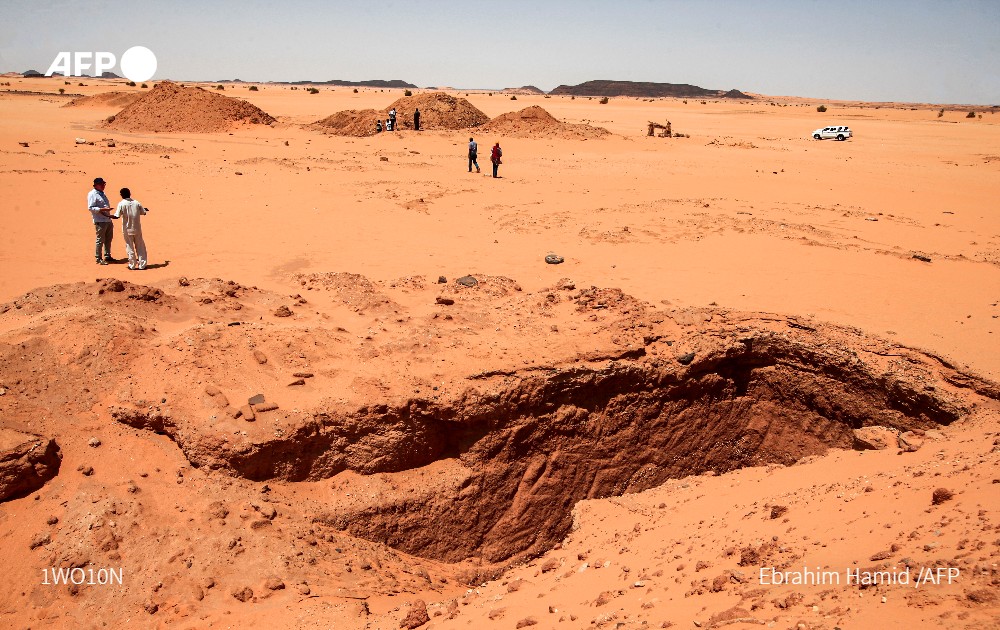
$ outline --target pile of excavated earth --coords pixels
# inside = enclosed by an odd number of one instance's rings
[[[198,87],[185,86],[169,81],[158,82],[148,93],[133,101],[106,122],[106,127],[129,132],[207,133],[225,131],[248,125],[269,125],[276,122],[275,118],[245,100],[227,97],[215,92]]]

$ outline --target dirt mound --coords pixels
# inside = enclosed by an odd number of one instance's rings
[[[419,108],[421,115],[420,124],[422,129],[431,130],[454,130],[480,126],[489,121],[489,117],[465,99],[442,92],[433,92],[399,99],[390,105],[385,111],[395,108],[397,112],[397,121],[401,129],[412,129],[414,109]]]
[[[241,125],[254,124],[268,125],[277,122],[275,118],[244,100],[226,97],[197,87],[182,87],[175,83],[166,81],[156,85],[152,90],[120,111],[106,126],[118,130],[138,132],[180,132],[207,133],[225,131]]]
[[[506,136],[519,137],[536,137],[570,139],[585,139],[605,137],[611,133],[606,129],[585,124],[573,124],[561,122],[540,106],[530,106],[519,111],[506,113],[495,118],[482,127],[482,131]]]
[[[318,127],[322,127],[324,131],[338,135],[360,137],[376,135],[376,120],[384,120],[388,117],[386,112],[370,109],[364,110],[345,110],[336,113],[315,123]]]
[[[114,91],[94,95],[79,97],[62,106],[65,107],[110,108],[123,108],[133,103],[144,96],[146,92],[128,91]]]

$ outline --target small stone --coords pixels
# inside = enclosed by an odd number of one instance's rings
[[[296,386],[304,386],[305,384],[305,380],[300,378],[293,381],[289,383],[288,384],[289,387]]]
[[[920,254],[913,254],[912,257],[914,259],[920,260],[920,261],[929,263],[931,262],[931,258],[927,256]]]
[[[311,378],[315,375],[314,374],[310,372],[295,372],[292,376],[296,378],[302,378],[304,379]]]
[[[215,397],[222,393],[220,389],[213,385],[210,384],[205,386],[205,393],[210,396]]]
[[[538,621],[533,617],[527,617],[519,621],[518,621],[515,627],[518,629],[531,626],[537,625]]]
[[[158,605],[150,601],[143,604],[143,610],[151,615],[155,614],[158,610]]]
[[[771,507],[770,518],[772,519],[776,519],[787,513],[789,508],[786,506],[780,505],[776,505]]]
[[[387,162],[389,161],[389,158],[385,156],[380,156],[380,161]]]
[[[259,405],[265,403],[265,396],[262,394],[256,394],[248,399],[248,404],[253,405]]]
[[[456,283],[462,286],[468,287],[472,287],[478,285],[478,280],[471,275],[467,275],[460,278],[456,280]]]
[[[92,476],[94,473],[94,468],[91,466],[80,466],[79,471],[85,476]]]
[[[932,497],[932,504],[937,505],[941,504],[953,498],[954,494],[951,490],[944,488],[939,488],[934,491]]]
[[[276,577],[269,577],[265,583],[265,587],[269,590],[273,591],[285,589],[285,585],[283,581]]]
[[[455,299],[438,296],[436,299],[436,303],[442,305],[452,305],[455,303]]]
[[[185,277],[181,277],[178,281],[179,285],[182,286],[186,287],[190,285],[190,281]]]
[[[275,317],[279,317],[283,318],[293,316],[293,313],[288,306],[282,305],[277,308],[273,313]]]
[[[51,541],[50,533],[46,532],[36,534],[29,543],[29,548],[32,549],[49,544]]]
[[[312,592],[309,586],[305,584],[301,584],[296,587],[296,588],[300,594],[304,595],[308,595]]]
[[[264,353],[258,349],[254,349],[253,352],[254,359],[258,362],[257,363],[262,365],[267,363],[268,359]]]
[[[228,508],[220,501],[216,501],[209,504],[207,512],[212,518],[224,519],[228,516],[229,512]]]
[[[548,264],[560,264],[564,262],[564,257],[554,254],[549,254],[545,256],[545,262]]]
[[[49,517],[48,517],[47,521],[46,521],[48,525],[54,525],[58,523],[59,522],[59,518],[57,516],[53,515]]]
[[[677,360],[680,364],[684,365],[688,365],[693,362],[696,353],[690,352],[677,356]]]
[[[139,488],[133,480],[129,480],[126,485],[126,491],[130,493],[134,494],[139,492]]]
[[[426,603],[422,600],[417,599],[413,602],[407,615],[400,623],[400,628],[414,629],[429,622],[430,618],[427,612]]]
[[[256,418],[255,417],[255,413],[250,405],[243,405],[238,411],[245,421],[250,422],[254,422]]]
[[[447,283],[447,279],[446,277],[442,275],[441,277],[440,275],[437,281],[439,284],[443,284]]]
[[[897,441],[899,446],[903,452],[915,452],[921,448],[923,444],[923,439],[911,431],[907,431],[897,436]]]
[[[542,573],[546,573],[557,569],[560,567],[560,563],[556,558],[551,558],[541,565],[541,569]]]
[[[262,403],[262,404],[253,406],[255,413],[277,410],[280,407],[275,403],[272,402]]]
[[[244,603],[248,601],[253,598],[253,590],[249,587],[244,587],[240,589],[234,589],[232,592],[232,596],[238,600]]]
[[[99,447],[102,443],[100,439],[96,437],[92,437],[88,442],[88,446],[95,448]]]

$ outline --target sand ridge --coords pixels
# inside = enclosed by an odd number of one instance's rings
[[[111,129],[135,132],[139,131],[163,133],[170,132],[209,133],[229,130],[238,125],[270,125],[277,120],[259,108],[243,100],[227,97],[200,87],[183,86],[169,81],[164,81],[157,84],[146,94],[128,104],[119,112],[109,119],[106,126]]]

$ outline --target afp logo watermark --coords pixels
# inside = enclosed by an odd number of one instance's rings
[[[85,70],[93,69],[94,76],[100,77],[104,72],[113,69],[117,62],[114,54],[109,52],[59,52],[44,75],[49,77],[58,72],[66,76],[82,76]],[[150,49],[143,46],[133,46],[124,52],[121,57],[120,66],[121,73],[132,82],[142,82],[151,79],[157,68],[157,60],[155,55]]]

